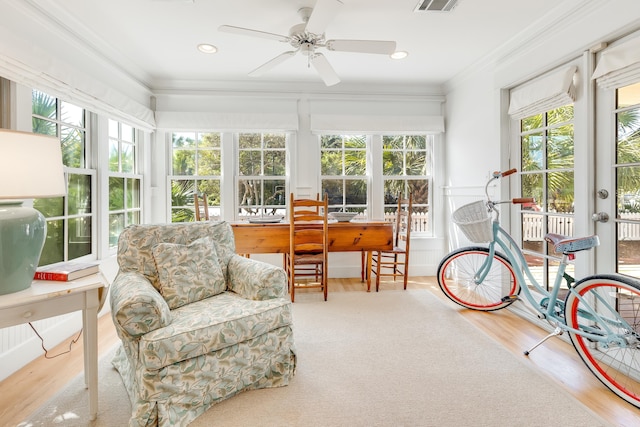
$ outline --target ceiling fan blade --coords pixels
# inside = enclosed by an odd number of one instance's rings
[[[390,55],[396,50],[396,41],[357,40],[327,40],[326,44],[327,50],[360,53],[385,54]]]
[[[305,27],[305,31],[316,34],[320,34],[324,33],[326,27],[335,17],[343,4],[340,0],[318,0]]]
[[[254,70],[249,73],[249,76],[256,77],[260,76],[296,54],[296,51],[287,51],[277,56]]]
[[[224,32],[249,36],[271,39],[283,42],[289,42],[290,38],[287,36],[266,32],[255,30],[239,27],[227,25],[221,25],[217,30]]]
[[[341,82],[337,74],[324,55],[319,53],[312,56],[310,61],[326,85],[327,86],[331,86]]]

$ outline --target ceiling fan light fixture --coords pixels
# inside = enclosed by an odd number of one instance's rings
[[[397,59],[395,60],[404,59],[408,56],[408,52],[406,51],[397,51],[395,52],[394,52],[390,55],[391,59]]]
[[[197,45],[197,48],[200,52],[210,54],[215,53],[218,51],[217,47],[211,44],[203,43]]]
[[[311,43],[307,43],[305,42],[300,45],[299,49],[302,54],[306,56],[311,56],[313,55],[315,50],[315,46]]]

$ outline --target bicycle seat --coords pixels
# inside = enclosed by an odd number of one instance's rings
[[[554,245],[554,249],[556,253],[570,254],[584,250],[587,250],[599,245],[599,240],[597,235],[575,238],[553,233],[549,233],[545,235],[545,240],[549,243]]]

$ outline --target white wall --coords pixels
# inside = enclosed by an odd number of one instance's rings
[[[501,170],[500,149],[500,110],[499,105],[500,91],[493,87],[493,74],[488,67],[467,78],[447,94],[446,110],[447,130],[445,134],[445,160],[446,176],[443,194],[443,203],[447,208],[447,219],[453,210],[465,204],[482,198],[484,193],[484,185],[493,170]],[[447,242],[448,250],[462,246],[465,242],[458,229],[448,222],[448,229],[449,238]]]

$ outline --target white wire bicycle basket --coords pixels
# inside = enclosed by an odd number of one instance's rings
[[[492,220],[484,201],[477,201],[462,206],[454,211],[452,215],[453,222],[458,225],[466,237],[471,241],[475,243],[485,243],[493,241]]]

